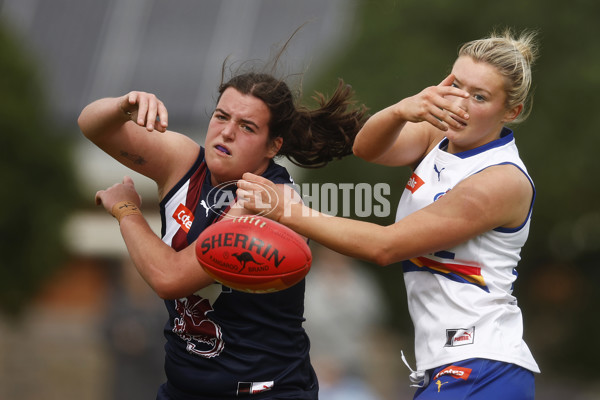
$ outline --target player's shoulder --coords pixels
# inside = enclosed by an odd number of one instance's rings
[[[482,209],[493,210],[493,213],[488,213],[496,226],[509,227],[520,226],[526,219],[530,211],[534,196],[533,186],[528,177],[515,164],[499,164],[487,168],[471,176],[463,181],[452,190],[452,192],[461,193],[464,199],[468,199],[472,204],[478,204]]]
[[[531,192],[532,188],[531,182],[528,177],[517,165],[510,163],[489,166],[461,181],[459,185],[472,187],[490,194],[494,193],[502,198],[509,197],[516,192]]]
[[[190,138],[182,134],[175,132],[169,131],[161,134],[169,135],[163,148],[164,152],[160,160],[160,164],[163,169],[163,175],[161,179],[156,181],[159,191],[159,196],[162,198],[178,184],[178,182],[192,174],[194,169],[197,169],[204,159],[204,150],[200,145]]]

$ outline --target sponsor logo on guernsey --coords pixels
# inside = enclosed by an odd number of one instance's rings
[[[268,381],[264,382],[238,382],[237,395],[239,397],[243,397],[272,390],[274,385],[274,381]]]
[[[437,193],[434,197],[433,202],[434,200],[434,202],[438,200],[450,191],[452,189],[449,189],[444,192]]]
[[[411,193],[415,193],[425,182],[415,173],[413,173],[409,179],[407,183],[405,188],[409,190]]]
[[[172,217],[176,220],[176,221],[186,233],[190,231],[189,230],[194,220],[194,215],[184,204],[180,204],[177,208]]]
[[[205,216],[208,217],[209,212],[211,209],[211,207],[204,201],[206,200],[202,200],[201,199],[200,204],[205,210]]]
[[[441,179],[441,172],[445,170],[447,168],[443,168],[439,169],[438,168],[436,164],[434,164],[434,170],[437,174],[438,179],[438,183]]]
[[[436,374],[433,379],[434,381],[444,376],[451,376],[457,379],[467,380],[471,373],[473,369],[452,365],[445,368]],[[439,392],[439,387],[438,390]]]
[[[444,347],[453,347],[473,344],[474,340],[475,326],[467,329],[463,328],[453,329],[446,329],[446,335],[447,339]]]

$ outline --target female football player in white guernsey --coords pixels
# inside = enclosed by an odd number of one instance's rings
[[[86,137],[122,164],[154,180],[158,187],[162,225],[161,237],[156,236],[139,210],[141,200],[130,178],[96,194],[96,200],[118,219],[121,232],[135,266],[142,277],[165,302],[169,317],[165,327],[165,369],[167,380],[158,390],[157,399],[211,400],[244,397],[255,399],[318,399],[318,383],[309,358],[309,342],[303,327],[304,282],[276,293],[254,294],[240,292],[215,283],[198,264],[195,255],[195,241],[202,230],[227,215],[249,212],[222,200],[225,193],[235,197],[235,181],[249,170],[279,185],[294,183],[286,169],[272,161],[276,155],[285,156],[300,166],[319,166],[333,159],[352,153],[353,139],[364,122],[365,108],[353,106],[353,90],[341,82],[329,100],[318,94],[319,106],[311,110],[298,104],[287,84],[269,74],[249,72],[236,75],[219,85],[219,98],[208,125],[204,147],[182,134],[167,130],[168,114],[164,104],[151,93],[131,92],[120,97],[100,99],[85,107],[79,118],[79,126]]]
[[[523,338],[522,315],[512,291],[521,249],[528,235],[535,190],[532,180],[519,157],[512,131],[506,125],[522,121],[528,113],[531,66],[537,53],[534,33],[524,32],[518,36],[508,31],[462,45],[449,76],[436,86],[429,87],[378,112],[369,119],[355,139],[354,154],[368,161],[389,166],[410,166],[413,172],[399,202],[395,223],[389,226],[324,215],[300,203],[280,202],[266,215],[290,227],[299,233],[339,252],[381,265],[402,262],[410,314],[414,325],[417,369],[410,377],[419,384],[414,399],[534,399],[534,374],[540,371]],[[264,179],[246,173],[238,183],[238,195],[249,209],[258,210],[255,200],[262,196],[262,213],[268,200],[264,192],[275,188],[260,188],[256,183],[265,183]],[[280,189],[277,196],[286,196]]]

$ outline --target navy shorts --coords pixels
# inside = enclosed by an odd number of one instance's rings
[[[414,396],[414,400],[427,400],[431,399],[442,400],[533,400],[535,391],[534,374],[530,371],[514,364],[507,363],[485,359],[468,359],[439,367],[435,369],[427,371],[429,375],[429,384],[425,387],[418,389]]]

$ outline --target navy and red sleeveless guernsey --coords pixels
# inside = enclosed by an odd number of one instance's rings
[[[318,387],[317,379],[309,359],[309,340],[302,326],[303,321],[305,280],[291,288],[271,294],[251,294],[234,290],[220,284],[213,284],[185,298],[164,301],[170,316],[164,331],[167,340],[165,366],[167,382],[161,386],[157,398],[190,400],[229,399],[248,397],[256,399],[317,399]],[[211,176],[204,159],[204,148],[201,148],[197,162],[160,203],[163,241],[178,251],[192,244],[206,227],[219,220],[235,199],[235,182],[217,187],[211,186]],[[293,182],[286,169],[272,161],[262,176],[276,183],[289,184]]]

